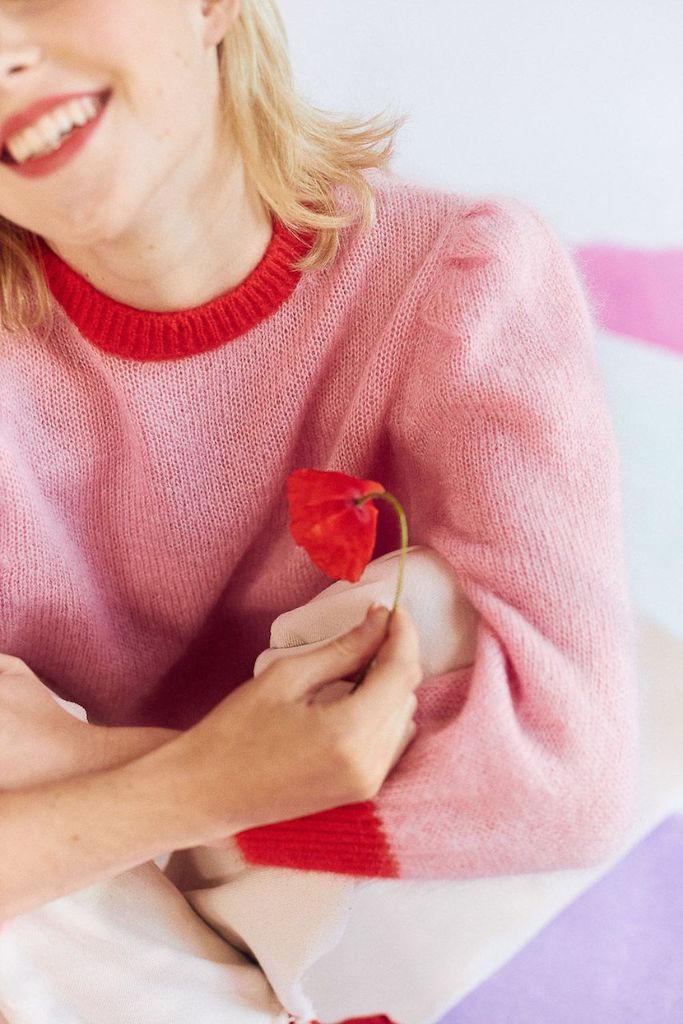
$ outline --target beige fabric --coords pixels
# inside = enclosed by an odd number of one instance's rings
[[[407,550],[404,582],[400,602],[414,620],[420,639],[422,669],[426,677],[437,675],[471,664],[474,658],[478,613],[465,596],[451,567],[437,552],[421,546],[412,546]],[[256,660],[253,673],[258,674],[276,658],[299,652],[302,644],[312,651],[326,640],[349,630],[361,621],[369,605],[376,601],[389,607],[393,605],[398,579],[400,552],[394,551],[370,562],[358,582],[336,581],[306,604],[280,615],[272,624],[269,650],[263,652]]]

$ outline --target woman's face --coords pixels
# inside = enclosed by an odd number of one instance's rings
[[[220,164],[218,133],[219,76],[215,49],[239,11],[239,0],[105,0],[0,0],[0,216],[56,242],[87,245],[123,236],[146,216],[167,210],[207,180]]]

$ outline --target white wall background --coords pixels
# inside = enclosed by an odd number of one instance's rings
[[[490,192],[514,195],[533,206],[552,223],[569,248],[596,243],[651,248],[683,248],[683,0],[337,0],[280,0],[297,86],[307,98],[322,109],[366,117],[382,111],[410,116],[400,136],[393,168],[404,179],[475,195]],[[683,637],[683,360],[673,352],[603,332],[599,338],[601,368],[620,443],[627,551],[634,598],[640,611]]]

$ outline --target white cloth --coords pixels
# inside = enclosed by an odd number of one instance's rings
[[[399,1024],[433,1024],[523,947],[550,920],[604,874],[665,816],[683,808],[683,753],[679,741],[683,716],[683,693],[676,682],[683,668],[683,645],[648,621],[640,620],[640,659],[643,699],[643,758],[639,814],[620,854],[598,868],[454,881],[359,879],[325,873],[246,865],[237,850],[202,847],[173,853],[163,871],[151,863],[20,916],[0,932],[0,1007],[10,1024],[178,1024],[192,1018],[205,1024],[288,1020],[283,1007],[298,1020],[333,1024],[351,1017],[383,1013]],[[361,618],[366,605],[377,598],[391,604],[397,561],[393,554],[373,564],[359,585],[335,584],[316,599],[319,607],[287,613],[274,623],[271,642],[317,642],[307,623],[335,606],[340,618],[324,622],[324,636],[342,632]],[[456,591],[452,601],[436,578],[444,568],[414,551],[403,602],[418,622],[424,660],[437,657],[429,637],[442,639],[456,616],[462,627],[461,641],[453,645],[449,658],[465,657],[471,624]],[[414,606],[417,590],[428,579],[413,564],[432,574],[430,611]],[[259,671],[271,659],[270,653],[257,661]]]
[[[149,862],[119,876],[54,901],[11,920],[0,933],[0,1008],[8,1024],[184,1024],[191,1021],[214,1024],[287,1024],[289,1018],[260,968],[214,933],[196,914],[155,863]]]

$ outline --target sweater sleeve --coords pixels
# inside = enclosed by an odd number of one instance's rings
[[[445,227],[431,280],[419,304],[405,373],[387,421],[394,479],[382,481],[406,506],[412,543],[431,547],[448,561],[469,601],[479,613],[474,664],[425,680],[418,691],[417,736],[374,800],[243,833],[237,840],[250,861],[366,875],[443,879],[578,868],[602,862],[620,846],[635,812],[640,740],[635,627],[623,548],[618,450],[596,358],[594,322],[576,269],[554,232],[536,212],[514,198],[477,201]]]

